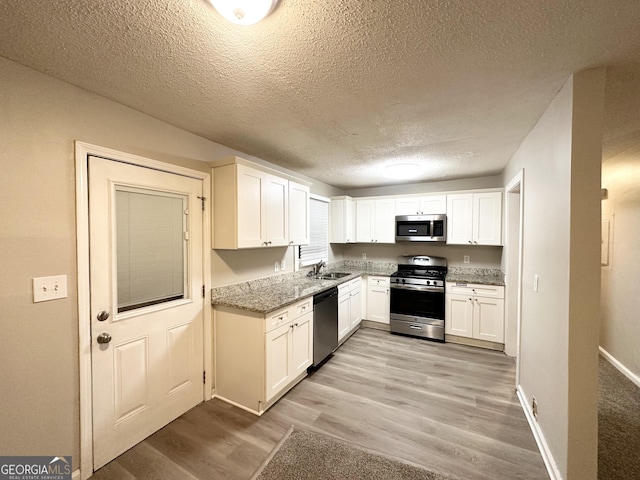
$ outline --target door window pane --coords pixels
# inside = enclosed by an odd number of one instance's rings
[[[186,286],[187,245],[186,222],[187,197],[166,192],[130,188],[122,186],[116,186],[116,247],[117,269],[117,304],[119,313],[151,305],[185,298]]]

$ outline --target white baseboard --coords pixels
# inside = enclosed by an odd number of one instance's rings
[[[620,362],[602,347],[599,347],[600,354],[610,363],[618,370],[636,385],[640,388],[640,376],[635,374]]]
[[[77,469],[72,472],[72,480],[79,480],[81,477],[81,473],[80,469]]]
[[[516,389],[517,395],[528,422],[537,444],[549,476],[551,480],[562,480],[562,476],[557,466],[542,432],[536,420],[530,410],[526,399],[519,386]]]

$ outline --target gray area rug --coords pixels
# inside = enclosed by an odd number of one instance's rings
[[[640,479],[640,389],[606,360],[600,357],[599,366],[598,438],[598,479],[603,480],[617,480]]]
[[[377,453],[335,438],[311,432],[291,428],[255,473],[251,480],[452,480],[457,477],[444,476],[407,462]]]

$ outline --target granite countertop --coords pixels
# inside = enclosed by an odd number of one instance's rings
[[[288,274],[260,279],[255,281],[215,288],[211,291],[211,301],[214,306],[223,306],[245,310],[261,314],[267,314],[363,275],[373,275],[388,276],[397,269],[397,265],[377,262],[351,262],[338,266],[331,265],[328,270],[323,269],[322,273],[337,272],[346,272],[350,275],[338,279],[324,280],[308,277],[305,272],[299,272],[295,274]]]
[[[465,283],[504,286],[504,274],[501,270],[497,269],[467,268],[457,267],[450,267],[446,277],[446,282]]]

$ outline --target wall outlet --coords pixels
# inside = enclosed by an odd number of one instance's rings
[[[279,267],[280,265],[278,261],[276,261],[274,265],[274,271],[277,272],[279,271]]]
[[[65,298],[67,297],[67,276],[65,275],[56,276],[33,278],[33,301],[34,303],[58,299]]]
[[[470,256],[468,255],[464,255],[463,259],[463,263],[467,264],[470,263]]]
[[[283,259],[280,263],[280,270],[284,271],[286,267],[285,259],[284,261]]]
[[[366,253],[362,253],[362,259],[365,260],[367,259],[367,255]]]
[[[532,400],[532,413],[535,419],[536,418],[537,420],[538,410],[537,401],[535,397],[533,397]]]

